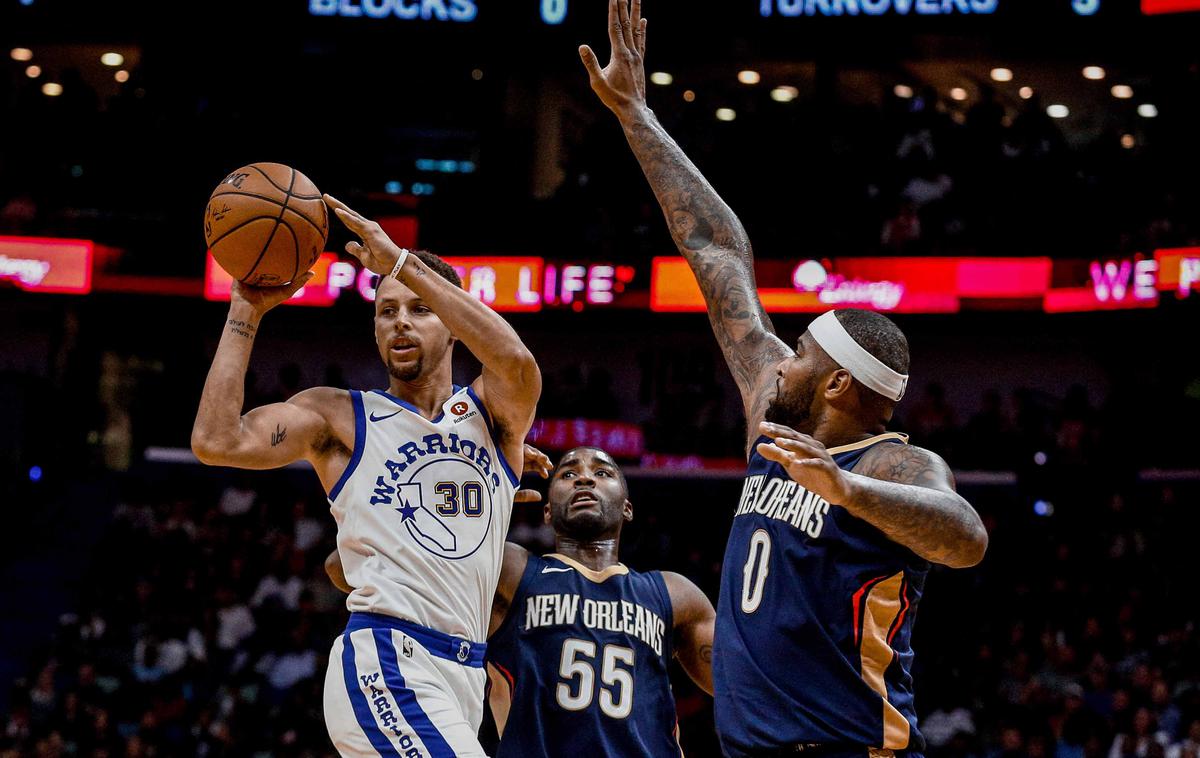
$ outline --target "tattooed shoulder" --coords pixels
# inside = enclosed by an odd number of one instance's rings
[[[941,490],[955,490],[955,484],[951,470],[946,462],[936,453],[913,445],[887,443],[877,445],[867,452],[855,469],[855,473],[886,481]]]

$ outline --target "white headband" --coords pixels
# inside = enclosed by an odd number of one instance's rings
[[[898,401],[903,398],[909,377],[893,370],[865,349],[851,337],[831,310],[826,312],[809,324],[808,331],[815,341],[833,360],[848,371],[853,378],[887,398]]]

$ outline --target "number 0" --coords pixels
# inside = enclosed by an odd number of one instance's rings
[[[765,530],[759,528],[751,537],[747,560],[744,566],[743,587],[741,606],[744,613],[754,613],[761,603],[765,580],[769,573],[769,560],[771,548],[771,541],[769,533]]]
[[[567,0],[541,0],[541,15],[544,23],[551,25],[557,25],[564,21],[567,11]]]

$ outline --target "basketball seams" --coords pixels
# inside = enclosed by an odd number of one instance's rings
[[[279,225],[287,209],[287,201],[291,199],[291,187],[294,186],[296,174],[295,170],[289,167],[290,175],[289,188],[285,190],[285,199],[280,208],[279,215],[275,220],[275,225],[263,246],[257,258],[245,276],[238,281],[245,283],[257,269],[270,246],[278,230]],[[293,232],[294,247],[298,247],[298,243]],[[261,173],[266,173],[255,167]],[[274,181],[270,182],[274,185]]]
[[[250,164],[249,167],[261,174],[270,184],[280,191],[290,196],[298,199],[311,200],[321,200],[321,195],[302,195],[293,193],[290,188],[285,188],[276,183],[267,173],[260,168],[258,164]],[[291,182],[291,186],[294,187],[295,181],[295,170],[288,167],[292,173]]]
[[[323,238],[326,237],[326,230],[324,229],[297,208],[287,205],[286,201],[282,202],[277,199],[264,195],[243,190],[230,190],[213,196],[215,198],[233,195],[256,198],[275,205],[279,205],[302,219],[319,232]],[[317,199],[305,196],[297,195],[292,195],[289,193],[288,197],[304,200],[310,200]],[[320,207],[324,210],[323,200]]]

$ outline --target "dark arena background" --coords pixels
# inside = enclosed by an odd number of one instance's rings
[[[287,164],[381,223],[399,245],[431,249],[459,268],[469,289],[508,318],[536,356],[546,383],[531,441],[553,456],[576,444],[601,444],[625,466],[636,515],[622,542],[622,559],[634,569],[675,569],[713,598],[744,469],[742,403],[705,318],[702,298],[617,123],[593,96],[575,48],[587,42],[607,61],[605,4],[596,0],[272,0],[268,2],[87,2],[0,0],[0,482],[0,756],[333,756],[321,713],[325,658],[348,613],[321,566],[337,531],[318,481],[307,467],[254,473],[198,466],[187,443],[201,388],[222,326],[231,280],[206,255],[201,216],[210,191],[233,168],[260,160]],[[912,381],[893,426],[946,457],[991,534],[987,559],[974,569],[931,573],[915,632],[917,705],[931,758],[1197,756],[1200,749],[1200,653],[1195,532],[1200,523],[1200,1],[1147,0],[647,0],[649,105],[742,219],[755,248],[758,287],[781,337],[791,344],[814,315],[836,304],[888,312],[913,344]],[[370,388],[387,385],[372,340],[371,276],[341,250],[351,236],[338,223],[303,295],[265,317],[246,384],[247,408],[317,385]],[[674,671],[682,749],[688,757],[719,756],[710,698]],[[553,546],[539,506],[516,506],[509,538],[540,552]],[[460,349],[459,382],[479,370]]]

